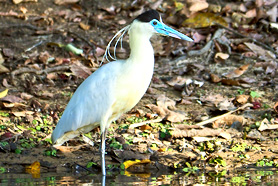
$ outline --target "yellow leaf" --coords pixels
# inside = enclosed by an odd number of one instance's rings
[[[218,24],[222,25],[227,27],[228,25],[226,21],[222,17],[212,13],[197,13],[190,18],[186,20],[182,23],[182,26],[184,26],[192,28],[199,28],[212,26]]]
[[[134,177],[147,178],[151,177],[151,173],[132,173],[128,171],[126,171],[125,170],[124,175],[129,177],[133,176]]]
[[[176,11],[179,11],[183,9],[184,5],[183,3],[175,1],[174,4],[176,8]]]
[[[36,161],[35,162],[30,165],[31,166],[26,166],[25,171],[30,174],[33,174],[31,175],[35,178],[40,178],[40,162]]]
[[[5,90],[1,92],[0,93],[0,98],[1,98],[5,97],[8,93],[8,89]]]
[[[143,164],[149,163],[152,162],[148,159],[144,159],[146,160],[128,160],[123,163],[125,168],[126,169],[127,169],[132,166],[134,165]]]

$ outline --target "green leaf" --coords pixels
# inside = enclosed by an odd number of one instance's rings
[[[252,91],[251,90],[250,95],[252,98],[259,98],[260,96],[260,94],[258,92]]]

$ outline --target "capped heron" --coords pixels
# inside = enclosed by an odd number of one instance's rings
[[[154,52],[150,41],[151,35],[158,34],[168,36],[188,41],[193,41],[192,39],[181,33],[169,27],[163,23],[158,12],[154,10],[149,10],[135,18],[130,25],[126,26],[115,35],[108,44],[104,57],[109,60],[109,57],[115,61],[106,64],[102,66],[86,79],[77,89],[73,95],[55,129],[52,134],[52,141],[54,145],[61,145],[65,142],[83,133],[86,133],[100,125],[101,137],[101,147],[100,145],[102,174],[106,175],[105,166],[105,145],[106,133],[111,123],[116,120],[124,113],[132,109],[144,95],[151,81],[154,67]],[[116,44],[121,40],[127,31],[129,35],[129,43],[131,51],[129,58],[125,60],[116,60],[115,51],[113,57],[109,51],[109,48],[113,40],[119,35]]]

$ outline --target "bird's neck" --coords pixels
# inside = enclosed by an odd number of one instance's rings
[[[131,59],[128,61],[131,61],[135,63],[139,63],[141,64],[146,63],[152,66],[153,66],[154,60],[154,51],[150,41],[150,36],[138,33],[135,32],[137,31],[131,30],[130,34],[129,32],[130,43],[130,47],[131,51],[129,59]]]

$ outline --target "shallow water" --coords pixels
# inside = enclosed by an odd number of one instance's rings
[[[0,186],[17,185],[26,185],[30,186],[35,185],[104,185],[102,182],[105,182],[105,185],[152,185],[187,185],[198,184],[221,185],[278,185],[278,169],[267,170],[263,169],[259,170],[254,170],[250,171],[245,169],[244,170],[231,172],[227,171],[220,171],[218,172],[214,171],[205,173],[200,171],[193,173],[175,173],[171,175],[158,175],[160,176],[146,174],[142,174],[132,175],[133,174],[123,175],[127,173],[118,174],[112,173],[114,174],[107,175],[105,180],[103,180],[101,174],[91,174],[57,173],[53,172],[49,173],[42,173],[39,175],[33,175],[25,173],[19,173],[15,174],[9,173],[0,174]]]

